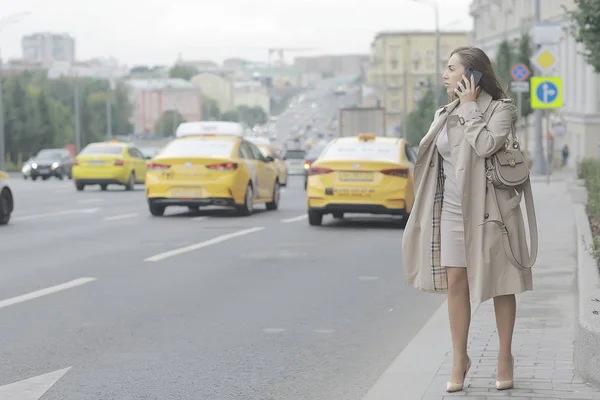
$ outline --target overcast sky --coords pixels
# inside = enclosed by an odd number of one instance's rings
[[[385,30],[433,30],[435,26],[433,8],[424,0],[421,4],[414,0],[167,0],[0,0],[0,50],[3,58],[21,58],[20,38],[26,34],[43,31],[68,33],[76,39],[77,59],[83,60],[95,57],[113,56],[129,66],[137,64],[172,64],[180,52],[184,59],[207,59],[219,62],[226,58],[236,56],[266,62],[268,47],[298,47],[315,49],[307,52],[290,53],[286,58],[288,62],[296,55],[340,53],[368,53],[370,44],[376,33]],[[449,30],[472,30],[472,21],[468,14],[469,0],[437,0],[440,11],[440,27]],[[6,23],[6,17],[23,12],[31,12],[17,21]]]

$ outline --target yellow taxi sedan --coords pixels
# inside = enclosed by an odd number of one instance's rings
[[[106,191],[109,184],[123,185],[128,190],[133,190],[136,183],[144,183],[146,177],[147,167],[145,157],[140,150],[131,144],[115,141],[92,143],[85,147],[77,156],[72,169],[72,178],[78,191],[83,191],[86,185],[99,185],[102,191]]]
[[[372,134],[362,134],[356,137],[343,137],[335,139],[325,148],[316,161],[311,164],[308,174],[307,191],[308,218],[310,225],[321,225],[324,214],[333,214],[333,218],[343,218],[345,213],[382,214],[402,216],[401,227],[405,226],[406,221],[414,203],[414,193],[413,172],[415,155],[404,139],[389,137],[377,137]]]
[[[9,223],[14,207],[14,200],[12,192],[8,182],[8,175],[4,172],[0,171],[0,225],[5,225]]]
[[[244,127],[238,123],[213,121],[209,122],[186,122],[179,125],[176,131],[176,137],[150,161],[146,183],[146,195],[150,212],[154,216],[162,216],[167,206],[183,206],[193,210],[203,206],[222,206],[236,209],[240,215],[248,216],[252,214],[256,204],[265,204],[268,210],[277,210],[280,199],[280,184],[278,171],[274,158],[270,156],[265,157],[255,145],[243,138]]]
[[[246,139],[256,145],[261,152],[265,157],[270,157],[274,158],[278,169],[280,186],[284,187],[287,186],[288,173],[288,169],[286,163],[278,157],[276,151],[270,143],[269,139],[262,137],[246,137]]]

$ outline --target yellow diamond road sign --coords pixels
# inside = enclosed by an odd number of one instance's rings
[[[543,72],[546,72],[552,69],[556,64],[558,60],[558,56],[551,49],[547,48],[542,48],[532,57],[532,61],[535,66]]]

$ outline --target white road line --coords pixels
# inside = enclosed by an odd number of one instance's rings
[[[30,215],[21,217],[17,217],[12,220],[16,221],[22,221],[38,219],[65,215],[82,214],[92,214],[97,212],[101,210],[101,208],[91,208],[87,209],[83,209],[65,210],[56,212],[40,214]]]
[[[362,276],[358,278],[358,280],[365,281],[374,281],[379,280],[379,277],[373,276]]]
[[[187,246],[177,249],[161,253],[150,257],[143,260],[153,262],[159,261],[178,255],[193,251],[210,246],[216,244],[241,236],[253,233],[265,229],[265,227],[254,227],[219,236],[196,244]]]
[[[282,223],[290,223],[299,221],[303,220],[307,218],[307,215],[305,214],[303,215],[291,218],[281,220]]]
[[[69,289],[89,283],[96,280],[98,278],[87,277],[83,277],[85,278],[80,278],[61,284],[43,289],[32,292],[22,295],[0,301],[0,309],[20,303]]]
[[[196,217],[192,217],[191,220],[196,221],[204,220],[208,218],[209,217],[203,216],[200,216]]]
[[[105,200],[103,199],[85,199],[83,200],[79,200],[78,203],[80,204],[84,204],[95,203],[102,202]]]
[[[312,331],[315,333],[328,334],[334,333],[336,331],[332,329],[316,329]]]
[[[133,218],[139,216],[139,213],[128,213],[130,214],[114,215],[116,216],[105,217],[104,220],[109,221],[126,219]]]
[[[55,371],[26,379],[9,384],[0,386],[0,398],[14,400],[38,400],[53,386],[72,368],[70,367],[64,369]]]
[[[266,328],[262,330],[264,333],[268,333],[272,334],[285,332],[287,330],[283,328]]]

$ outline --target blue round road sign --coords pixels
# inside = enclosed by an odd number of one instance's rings
[[[554,83],[547,81],[541,83],[538,87],[536,91],[536,96],[540,102],[548,104],[554,102],[558,95],[558,88]]]
[[[518,81],[522,81],[526,80],[529,76],[530,75],[530,71],[528,67],[524,64],[515,64],[511,69],[511,75],[514,80]]]

